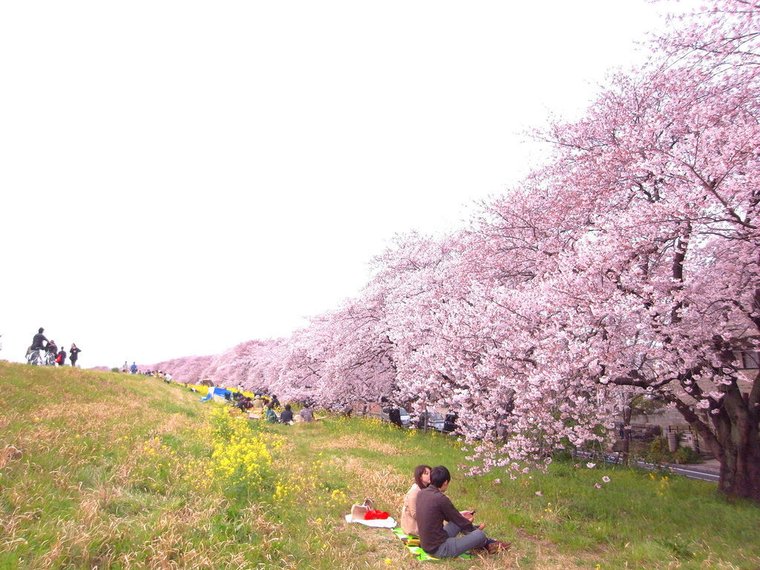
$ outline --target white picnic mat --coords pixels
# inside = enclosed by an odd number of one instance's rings
[[[396,520],[391,517],[384,519],[375,519],[371,520],[357,519],[352,518],[351,514],[345,515],[346,523],[357,523],[362,524],[366,526],[378,528],[393,528],[397,526]]]

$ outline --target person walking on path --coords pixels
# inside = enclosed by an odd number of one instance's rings
[[[69,353],[70,362],[72,367],[76,367],[76,363],[78,359],[78,355],[81,350],[77,347],[75,343],[72,343]]]

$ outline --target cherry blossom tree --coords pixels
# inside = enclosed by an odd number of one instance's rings
[[[204,379],[203,373],[214,360],[214,356],[209,355],[207,356],[194,356],[179,358],[161,362],[147,366],[140,367],[146,370],[160,370],[171,373],[176,380],[185,383],[197,383]]]
[[[389,395],[395,382],[394,347],[389,338],[385,321],[385,301],[383,292],[369,286],[357,298],[346,301],[338,310],[314,318],[308,328],[295,334],[290,343],[290,351],[280,379],[283,390],[296,391],[301,399],[307,397],[328,408],[344,408],[354,402],[375,402]]]
[[[712,0],[703,10],[685,15],[668,36],[654,41],[651,61],[639,69],[612,77],[582,120],[553,123],[539,135],[555,148],[554,156],[516,187],[483,205],[482,211],[465,229],[439,238],[405,235],[375,260],[373,273],[365,290],[335,311],[314,318],[309,326],[286,339],[241,345],[206,364],[203,375],[255,385],[289,399],[310,399],[327,408],[388,397],[418,413],[434,405],[458,413],[460,431],[472,444],[473,472],[503,466],[516,475],[530,459],[542,460],[557,449],[601,442],[633,398],[653,398],[678,410],[721,462],[720,489],[727,494],[760,500],[760,378],[743,376],[736,351],[758,350],[760,339],[760,231],[758,227],[760,140],[758,97],[760,5],[743,0]]]
[[[581,122],[554,124],[545,138],[558,146],[554,160],[526,181],[525,189],[492,204],[489,230],[506,238],[504,263],[509,265],[519,249],[518,268],[525,256],[537,262],[528,272],[535,311],[528,327],[542,332],[532,352],[537,365],[526,377],[551,399],[561,394],[578,410],[602,393],[619,388],[639,390],[672,404],[702,437],[721,464],[721,491],[760,500],[760,388],[757,377],[743,384],[735,350],[756,349],[760,331],[760,238],[757,227],[758,140],[757,39],[758,7],[742,2],[719,2],[707,23],[706,40],[696,47],[683,40],[695,37],[692,28],[678,35],[669,56],[632,75],[618,75]],[[535,410],[519,400],[520,386],[510,428],[514,433],[527,433],[516,417]],[[543,427],[564,416],[553,405],[551,414],[536,423]],[[731,19],[726,7],[743,7],[738,21]],[[600,423],[610,423],[609,407],[596,415]],[[529,228],[535,238],[527,240],[515,228]],[[515,199],[527,204],[528,213],[515,211]],[[560,392],[560,383],[572,390]]]
[[[734,351],[757,348],[758,329],[758,239],[756,222],[758,150],[756,37],[757,9],[745,2],[718,2],[700,23],[704,36],[695,35],[693,27],[659,43],[672,49],[633,74],[618,74],[581,122],[554,124],[545,137],[557,147],[556,157],[518,188],[490,204],[463,249],[444,263],[388,263],[389,271],[403,269],[389,284],[388,320],[402,398],[435,399],[459,411],[466,436],[485,441],[477,449],[486,466],[503,465],[520,468],[516,461],[565,443],[575,445],[598,439],[620,412],[621,390],[630,398],[642,393],[668,402],[697,430],[722,465],[721,491],[760,500],[760,446],[758,442],[758,380],[743,383]],[[511,436],[496,447],[485,445],[499,427]],[[731,20],[730,6],[743,8],[738,20]],[[395,252],[401,262],[408,251]]]

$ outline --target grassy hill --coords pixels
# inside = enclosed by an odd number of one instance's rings
[[[436,563],[443,568],[760,568],[760,508],[746,503],[729,504],[715,495],[715,485],[656,474],[556,461],[547,474],[534,473],[512,482],[502,472],[466,479],[453,468],[463,463],[465,453],[452,438],[399,430],[370,420],[337,418],[291,426],[270,426],[231,414],[226,406],[200,402],[196,394],[153,378],[66,368],[43,368],[0,362],[0,568],[417,568],[432,564],[415,562],[389,531],[346,524],[343,517],[353,502],[369,496],[396,517],[416,463],[447,464],[455,474],[449,494],[460,508],[476,508],[490,535],[513,542],[513,550],[490,558]]]

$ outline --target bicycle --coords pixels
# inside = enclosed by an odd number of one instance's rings
[[[50,366],[54,365],[55,355],[49,352],[45,348],[28,350],[26,355],[27,363],[31,365],[44,366]],[[39,353],[43,350],[43,354]]]

